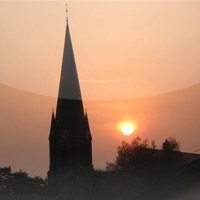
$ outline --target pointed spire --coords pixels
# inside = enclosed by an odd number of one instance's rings
[[[59,128],[61,128],[65,127],[68,131],[72,132],[72,127],[71,122],[76,114],[73,112],[78,108],[80,112],[79,119],[82,120],[84,119],[84,115],[82,99],[81,94],[76,66],[73,50],[72,45],[68,22],[66,25],[66,34],[65,38],[64,49],[62,65],[60,81],[58,98],[56,114],[56,123]]]
[[[59,98],[68,99],[80,100],[82,99],[81,96],[80,88],[79,84],[77,71],[76,66],[74,55],[72,45],[69,28],[69,26],[67,22],[66,29],[66,33],[65,40],[63,57],[61,74],[59,92]]]
[[[55,139],[57,134],[57,130],[56,125],[54,114],[54,109],[52,109],[52,113],[51,124],[49,137],[50,141],[51,139]]]

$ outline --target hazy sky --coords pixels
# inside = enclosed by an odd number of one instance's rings
[[[125,1],[70,1],[68,4],[70,29],[75,56],[82,92],[83,99],[121,99],[134,98],[158,94],[182,88],[199,82],[200,66],[200,58],[199,54],[200,50],[200,2],[196,1]],[[36,93],[54,96],[57,96],[61,67],[66,23],[65,2],[61,1],[57,2],[53,1],[0,1],[0,82],[17,88]]]
[[[68,5],[70,30],[80,82],[83,99],[102,100],[130,99],[154,95],[180,89],[200,82],[200,22],[200,2],[195,1],[96,1],[70,1]],[[24,90],[35,93],[53,96],[57,97],[62,60],[66,24],[65,1],[0,1],[0,82]],[[173,136],[181,141],[182,150],[191,152],[199,148],[199,91],[199,86],[185,92],[179,92],[173,95],[148,98],[130,101],[114,102],[84,102],[88,111],[93,138],[94,163],[96,167],[104,165],[105,161],[111,161],[116,155],[116,147],[125,139],[129,141],[136,136],[146,137],[154,140],[160,145],[169,136]],[[6,160],[8,164],[14,166],[15,161],[21,167],[26,170],[32,168],[35,174],[37,170],[46,173],[49,164],[48,155],[48,135],[50,126],[51,110],[55,103],[51,103],[36,101],[32,98],[27,100],[19,91],[18,97],[24,101],[18,101],[3,95],[0,102],[2,117],[0,118],[1,140],[0,151],[2,160]],[[125,120],[131,120],[137,124],[138,128],[133,136],[125,138],[116,128],[117,124]],[[26,147],[26,159],[23,155],[24,147]],[[34,168],[31,163],[36,163]],[[43,171],[39,166],[44,166]]]

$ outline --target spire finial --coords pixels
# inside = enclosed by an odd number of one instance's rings
[[[67,2],[66,5],[66,20],[68,23],[68,11]]]

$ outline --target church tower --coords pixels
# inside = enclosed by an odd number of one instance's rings
[[[79,83],[77,71],[75,61],[69,29],[68,20],[67,21],[66,28],[66,32],[62,65],[57,105],[56,116],[53,110],[52,114],[50,132],[49,137],[50,159],[50,165],[48,175],[48,179],[49,183],[53,183],[57,178],[58,176],[73,170],[84,169],[92,169],[92,139],[88,119],[87,113],[84,113],[83,105]]]

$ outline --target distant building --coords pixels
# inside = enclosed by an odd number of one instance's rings
[[[48,175],[48,179],[49,183],[53,183],[57,178],[58,176],[71,171],[79,169],[92,169],[92,139],[88,119],[87,113],[84,112],[81,94],[78,77],[72,45],[70,35],[68,21],[66,27],[66,32],[62,65],[58,99],[57,100],[57,105],[56,116],[53,110],[52,115],[51,124],[49,137],[50,157],[50,165]]]

